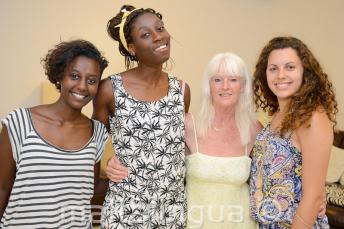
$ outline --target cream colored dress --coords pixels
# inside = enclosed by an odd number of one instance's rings
[[[232,157],[219,157],[207,155],[199,152],[195,128],[194,129],[196,144],[196,151],[186,157],[186,166],[187,170],[186,179],[186,184],[188,211],[187,228],[220,229],[224,228],[229,229],[254,229],[259,227],[250,217],[249,210],[249,187],[247,182],[250,172],[251,159],[247,155],[247,151],[244,156]]]

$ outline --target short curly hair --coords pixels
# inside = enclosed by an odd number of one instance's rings
[[[137,9],[133,6],[129,5],[123,5],[118,13],[112,18],[108,21],[107,27],[107,31],[110,37],[119,43],[118,49],[119,49],[120,54],[124,56],[125,58],[125,65],[126,69],[128,69],[132,67],[134,62],[138,61],[135,55],[133,55],[127,50],[125,48],[122,43],[120,39],[119,31],[119,27],[115,27],[118,25],[122,22],[124,11],[128,12],[133,10],[136,9],[135,11],[129,14],[124,25],[123,29],[125,38],[128,44],[132,43],[133,40],[131,36],[131,32],[133,23],[134,23],[138,16],[139,16],[146,13],[150,13],[156,16],[160,19],[162,19],[162,15],[154,10],[155,9],[147,8],[143,8]]]
[[[303,81],[300,89],[292,96],[287,108],[288,112],[281,125],[279,133],[284,134],[288,131],[292,131],[299,127],[310,119],[313,111],[319,108],[323,109],[331,121],[336,125],[336,115],[338,112],[337,104],[332,84],[329,80],[327,74],[323,72],[323,70],[319,63],[307,46],[300,40],[294,37],[276,37],[271,40],[268,43],[261,52],[255,68],[253,83],[254,99],[257,108],[261,108],[272,116],[277,111],[279,107],[276,95],[271,91],[268,85],[266,73],[269,55],[274,50],[278,49],[291,48],[295,50],[302,63],[304,70],[303,77]]]
[[[49,50],[46,56],[41,61],[43,65],[47,76],[49,81],[54,84],[58,91],[61,91],[61,86],[58,82],[62,80],[64,73],[67,67],[76,57],[80,56],[84,56],[92,59],[96,61],[99,65],[101,70],[100,74],[101,76],[104,70],[108,65],[108,61],[102,55],[98,49],[90,42],[85,40],[78,39],[66,42],[61,42],[56,45],[53,49]]]

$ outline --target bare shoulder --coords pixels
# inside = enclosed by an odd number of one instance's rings
[[[295,130],[296,134],[297,140],[300,144],[301,150],[306,145],[310,145],[317,146],[318,149],[324,146],[331,146],[333,142],[333,124],[328,117],[325,111],[321,109],[316,109],[312,114],[310,120]]]
[[[312,113],[311,122],[317,123],[318,122],[324,122],[330,125],[332,125],[330,120],[325,110],[321,109],[318,109],[316,110]]]
[[[326,113],[323,109],[318,109],[314,111],[313,112],[310,119],[309,119],[307,123],[304,124],[300,127],[300,131],[327,131],[332,132],[333,126],[333,124]]]
[[[98,91],[95,98],[94,98],[93,102],[95,105],[100,104],[109,104],[114,102],[114,100],[112,82],[110,78],[105,78],[104,80],[103,78],[99,84]]]
[[[115,110],[115,98],[113,92],[112,86],[112,82],[110,78],[104,78],[106,79],[102,79],[99,85],[97,94],[93,100],[93,111],[92,118],[100,121],[105,124],[108,130],[109,130],[109,124],[108,119],[109,115],[113,114]]]
[[[102,79],[99,84],[98,90],[98,94],[112,94],[112,83],[110,78],[108,77],[103,79]]]

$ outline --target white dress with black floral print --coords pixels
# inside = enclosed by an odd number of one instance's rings
[[[149,102],[137,100],[128,94],[123,87],[121,75],[115,75],[111,77],[115,100],[115,115],[109,119],[110,123],[113,146],[119,159],[129,170],[129,177],[118,183],[110,183],[103,207],[101,223],[103,228],[140,228],[144,229],[155,228],[184,228],[186,219],[186,203],[184,186],[185,170],[184,141],[184,100],[180,82],[174,77],[169,76],[169,87],[168,94],[163,98],[157,101]]]

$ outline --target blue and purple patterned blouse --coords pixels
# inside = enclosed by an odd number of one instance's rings
[[[277,229],[290,228],[298,205],[301,199],[302,189],[301,185],[302,173],[302,159],[301,152],[293,145],[290,137],[283,137],[276,133],[270,130],[270,123],[257,136],[255,144],[253,148],[250,181],[250,205],[251,215],[259,224],[259,228],[270,229]],[[314,228],[324,229],[329,228],[327,216],[317,218]]]

